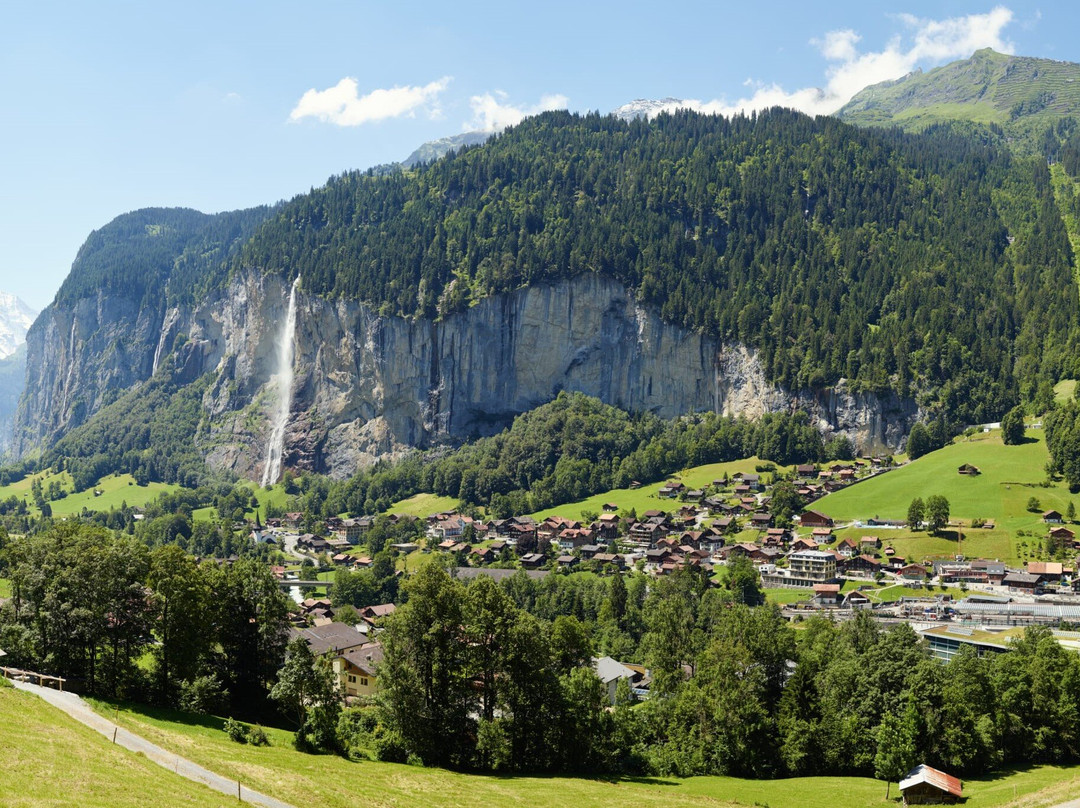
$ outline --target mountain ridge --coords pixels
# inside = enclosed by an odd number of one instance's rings
[[[926,71],[916,70],[901,78],[869,86],[860,91],[837,112],[837,117],[854,124],[869,126],[900,125],[906,128],[920,129],[947,120],[964,120],[977,123],[1002,125],[1030,119],[1045,121],[1080,114],[1080,64],[1035,57],[1007,55],[986,48],[977,51],[968,59],[960,60]]]

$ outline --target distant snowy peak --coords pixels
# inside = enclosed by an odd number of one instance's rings
[[[681,108],[686,108],[692,106],[691,102],[672,97],[668,97],[659,100],[651,99],[636,99],[613,110],[612,115],[627,121],[643,117],[651,118],[663,112],[673,112]]]
[[[0,359],[5,359],[13,354],[16,350],[25,340],[26,332],[38,314],[14,295],[0,292]]]

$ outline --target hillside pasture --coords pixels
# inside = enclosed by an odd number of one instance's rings
[[[604,503],[616,504],[620,510],[634,509],[638,515],[648,510],[677,510],[682,504],[676,499],[665,499],[658,496],[659,490],[671,481],[680,481],[690,489],[699,489],[709,486],[714,479],[721,479],[725,473],[730,477],[736,473],[755,473],[755,467],[769,462],[754,457],[733,461],[692,467],[668,476],[664,481],[656,482],[636,488],[613,489],[578,501],[542,510],[530,515],[539,521],[550,515],[559,515],[571,518],[579,518],[584,511],[602,513]],[[787,472],[791,467],[776,466],[776,473]]]
[[[1025,444],[1005,447],[998,430],[965,438],[887,473],[841,490],[818,501],[813,508],[844,522],[874,518],[904,520],[912,498],[941,494],[949,500],[952,520],[991,519],[997,528],[1008,531],[1031,530],[1041,535],[1046,532],[1039,513],[1051,508],[1066,512],[1070,501],[1075,502],[1065,483],[1060,481],[1043,486],[1046,476],[1045,466],[1049,458],[1042,429],[1027,429]],[[974,464],[982,472],[976,476],[960,475],[957,469],[963,464]],[[1026,505],[1032,496],[1039,501],[1039,512],[1029,512]],[[978,532],[967,531],[965,538]]]

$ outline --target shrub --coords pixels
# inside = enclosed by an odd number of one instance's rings
[[[223,728],[227,735],[235,742],[243,744],[248,742],[249,739],[247,726],[241,722],[231,718],[227,718],[224,723]]]
[[[400,734],[392,730],[388,730],[378,734],[374,739],[373,750],[376,759],[383,762],[402,763],[408,762],[410,755]]]
[[[250,744],[254,746],[269,746],[270,744],[269,739],[264,729],[260,726],[254,726],[249,729],[247,735],[247,739]]]
[[[214,673],[181,683],[178,705],[181,710],[199,714],[219,713],[223,711],[228,698],[228,692]]]

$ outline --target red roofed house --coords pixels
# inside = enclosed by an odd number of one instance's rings
[[[921,763],[913,769],[899,785],[905,805],[956,803],[962,796],[962,785],[959,779]]]

